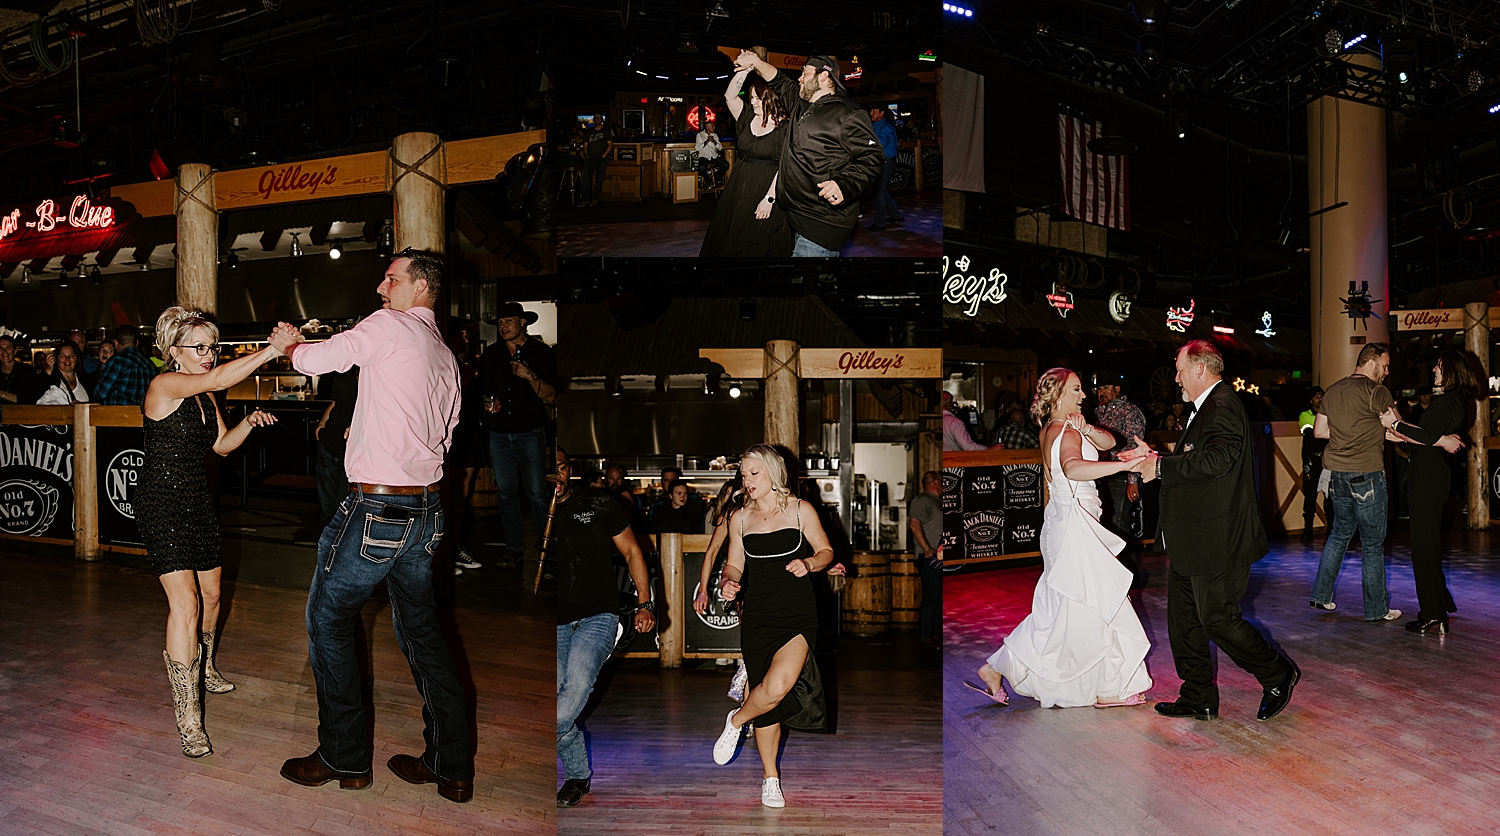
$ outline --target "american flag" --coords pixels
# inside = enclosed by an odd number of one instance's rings
[[[1058,144],[1062,183],[1061,209],[1064,213],[1077,219],[1124,231],[1130,230],[1128,157],[1123,156],[1102,156],[1088,151],[1087,143],[1101,134],[1103,125],[1094,121],[1086,121],[1071,111],[1063,110],[1058,113]]]

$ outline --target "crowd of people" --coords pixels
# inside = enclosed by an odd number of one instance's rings
[[[28,352],[26,343],[9,334],[0,334],[0,403],[62,405],[91,402],[106,405],[139,405],[143,403],[148,382],[166,363],[157,346],[139,347],[140,329],[128,324],[116,327],[113,338],[105,338],[91,344],[83,330],[74,328],[66,338],[48,347],[29,352],[30,362],[24,359]]]

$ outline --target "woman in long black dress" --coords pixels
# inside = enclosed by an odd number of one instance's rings
[[[1471,423],[1470,405],[1478,395],[1479,388],[1464,355],[1450,349],[1441,353],[1433,369],[1434,387],[1442,387],[1443,391],[1422,414],[1419,426],[1401,421],[1393,406],[1382,418],[1391,435],[1409,455],[1411,464],[1409,508],[1412,563],[1420,610],[1416,620],[1405,625],[1410,632],[1445,634],[1449,631],[1448,614],[1457,610],[1443,572],[1441,548],[1441,523],[1443,508],[1451,491],[1451,475],[1444,451],[1453,452],[1462,444],[1455,434]]]
[[[817,638],[817,605],[810,574],[828,568],[834,554],[814,507],[790,494],[785,464],[773,447],[758,444],[745,452],[740,462],[744,507],[734,513],[730,525],[730,554],[720,582],[721,599],[731,601],[743,590],[745,594],[741,624],[741,647],[748,674],[749,691],[743,706],[730,712],[713,751],[715,762],[725,765],[738,747],[743,724],[754,720],[756,741],[763,767],[762,803],[769,807],[784,807],[776,760],[781,734],[781,724],[799,715],[823,714],[821,689],[798,688],[795,698],[787,699],[804,674]]]
[[[784,137],[788,128],[785,109],[770,86],[759,75],[746,71],[734,73],[726,92],[727,106],[736,123],[735,163],[700,251],[700,257],[789,257],[795,240],[784,213],[775,203],[776,179]],[[738,95],[748,76],[748,108]]]
[[[171,364],[151,380],[143,405],[144,461],[135,497],[138,525],[147,549],[147,555],[167,594],[169,606],[164,656],[173,692],[177,724],[185,756],[200,757],[213,752],[203,727],[200,686],[219,694],[235,688],[218,673],[213,663],[220,598],[221,548],[217,511],[208,483],[204,458],[210,450],[224,456],[241,445],[252,428],[276,422],[274,417],[257,409],[230,431],[212,395],[244,380],[264,362],[282,354],[294,337],[283,332],[261,351],[217,367],[218,327],[202,312],[173,307],[163,312],[156,325],[156,343]]]

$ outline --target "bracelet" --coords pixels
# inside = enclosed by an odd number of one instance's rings
[[[655,601],[645,601],[637,604],[632,612],[638,613],[643,611],[651,613],[654,617],[655,609]]]

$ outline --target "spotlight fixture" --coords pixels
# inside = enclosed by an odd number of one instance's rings
[[[1348,51],[1368,38],[1368,33],[1362,33],[1348,40],[1343,43],[1343,50]]]
[[[1328,26],[1319,32],[1314,42],[1314,51],[1320,57],[1328,58],[1337,56],[1344,51],[1345,34],[1338,26]]]
[[[1165,21],[1170,11],[1170,4],[1165,0],[1134,0],[1132,7],[1141,30],[1145,32],[1152,32],[1159,28]]]
[[[59,269],[59,281],[58,288],[66,288],[68,285],[69,275],[67,269]]]
[[[1476,93],[1484,86],[1485,76],[1482,70],[1476,62],[1462,54],[1459,54],[1454,73],[1454,82],[1461,96]]]
[[[1177,140],[1186,140],[1191,130],[1189,116],[1186,103],[1175,100],[1169,100],[1166,113],[1169,134]]]
[[[292,235],[293,241],[291,242],[290,253],[290,257],[299,257],[303,254],[299,237],[300,233],[293,232]]]
[[[393,221],[388,219],[384,221],[377,249],[378,256],[389,257],[394,251],[394,244]]]
[[[943,5],[943,12],[953,14],[959,17],[972,18],[974,13],[972,9],[955,4],[945,2]]]
[[[140,264],[139,270],[143,272],[148,272],[151,268],[149,261]]]
[[[30,271],[28,266],[23,264],[21,274],[21,284],[30,284]]]
[[[1398,31],[1388,31],[1381,39],[1383,71],[1387,80],[1403,87],[1415,81],[1418,69],[1418,49],[1417,42],[1405,34]]]
[[[102,272],[99,266],[96,264],[90,269],[89,276],[92,284],[97,285],[101,284],[102,280]]]
[[[1488,108],[1488,113],[1492,115],[1500,112],[1500,102]]]
[[[1137,42],[1137,51],[1140,58],[1150,67],[1157,67],[1161,62],[1165,53],[1165,42],[1159,35],[1150,33],[1140,35]]]
[[[328,254],[331,259],[336,260],[340,259],[342,255],[342,245],[335,243],[330,246]]]
[[[729,389],[729,393],[730,397],[736,399],[740,397],[742,393],[740,386],[736,383],[732,383]]]

